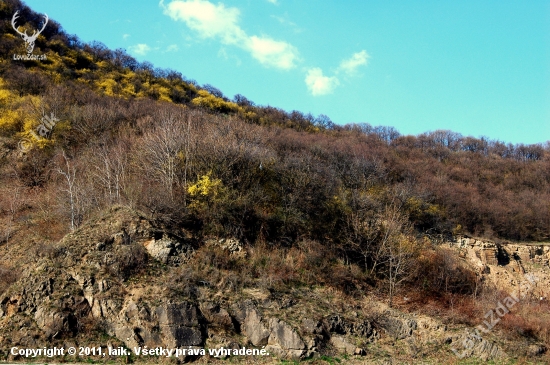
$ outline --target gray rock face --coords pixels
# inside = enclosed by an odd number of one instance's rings
[[[249,340],[254,346],[262,346],[267,344],[270,333],[268,329],[264,323],[260,314],[253,304],[248,301],[234,306],[235,316],[240,325],[240,330]]]
[[[167,344],[173,347],[192,346],[200,346],[204,341],[202,325],[205,321],[196,306],[189,303],[183,302],[184,303],[173,304],[157,307],[155,312],[158,317],[159,325]]]
[[[174,248],[173,241],[166,239],[156,240],[152,239],[152,240],[145,242],[144,245],[150,255],[162,263],[167,264],[169,257],[173,254]]]
[[[267,343],[272,344],[277,344],[284,348],[290,349],[294,349],[299,350],[304,349],[305,345],[295,330],[286,323],[276,318],[272,318],[269,322],[270,331],[271,333]]]
[[[81,323],[92,320],[102,324],[106,332],[122,341],[129,347],[144,345],[151,347],[160,346],[178,347],[185,346],[199,346],[204,344],[207,322],[196,305],[186,302],[166,303],[166,298],[158,297],[154,306],[151,299],[136,303],[131,298],[117,269],[129,263],[120,261],[128,259],[132,265],[131,255],[122,256],[141,245],[149,247],[148,253],[164,263],[172,263],[172,259],[183,253],[189,252],[190,246],[165,237],[159,240],[153,239],[159,234],[144,217],[125,207],[115,207],[106,213],[105,223],[90,224],[67,236],[56,245],[52,251],[39,260],[35,269],[26,273],[18,282],[18,286],[7,292],[0,300],[0,323],[16,322],[30,317],[37,328],[37,332],[28,334],[29,338],[20,338],[20,343],[27,342],[34,338],[44,341],[74,337]],[[0,338],[5,335],[0,325]]]
[[[271,318],[268,320],[264,320],[255,305],[250,301],[246,301],[233,306],[234,316],[240,325],[240,330],[254,346],[266,346],[266,350],[270,353],[282,358],[295,359],[302,357],[305,353],[306,345],[295,329],[285,322],[275,318]]]
[[[314,335],[328,336],[328,331],[323,322],[321,321],[314,320],[309,318],[304,318],[302,321],[302,330],[306,333]]]
[[[345,338],[342,336],[333,336],[330,340],[331,345],[339,351],[339,352],[352,355],[355,354],[357,347],[351,343]]]
[[[226,309],[222,308],[217,304],[209,302],[201,302],[200,305],[200,309],[202,313],[207,321],[210,327],[218,327],[227,331],[235,332],[235,328],[232,319],[230,315]]]
[[[388,334],[396,339],[404,339],[408,337],[412,336],[413,332],[417,329],[417,323],[414,319],[408,318],[399,318],[386,316],[384,315],[379,319],[379,324]]]
[[[451,347],[453,351],[458,357],[463,358],[475,357],[485,361],[495,359],[500,359],[506,357],[506,355],[502,350],[495,342],[489,341],[473,333],[466,333],[456,337],[450,338]]]
[[[121,312],[120,315],[113,319],[116,324],[113,329],[114,335],[126,343],[127,347],[141,346],[145,345],[149,347],[162,346],[178,347],[197,346],[204,344],[206,328],[206,321],[197,307],[193,304],[186,302],[166,304],[155,307],[151,309],[145,306],[139,308],[134,302],[130,301]]]
[[[182,243],[174,239],[164,236],[161,239],[157,240],[153,238],[147,241],[143,244],[149,254],[154,258],[164,264],[180,264],[186,261],[193,250],[190,245]]]
[[[329,331],[333,333],[344,335],[355,335],[360,337],[369,338],[376,335],[376,332],[372,325],[369,321],[363,320],[359,320],[351,321],[346,319],[339,315],[332,315],[327,319]]]

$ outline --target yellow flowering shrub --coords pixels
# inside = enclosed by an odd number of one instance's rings
[[[0,116],[0,131],[4,133],[8,133],[13,132],[19,129],[21,124],[21,119],[19,114],[17,110],[2,110]]]
[[[110,96],[114,96],[115,95],[115,91],[114,91],[118,86],[116,81],[115,80],[108,78],[110,79],[104,79],[97,83],[98,88],[103,91],[106,95]]]
[[[194,197],[201,196],[205,196],[216,197],[222,188],[222,181],[219,179],[211,179],[209,175],[204,175],[198,179],[197,183],[189,186],[187,190],[190,196]]]
[[[198,96],[193,99],[192,102],[195,105],[207,108],[216,111],[224,113],[235,112],[239,111],[239,106],[235,103],[226,101],[220,98],[216,97],[205,90],[198,90]]]
[[[204,209],[220,200],[224,189],[221,179],[212,179],[209,174],[201,176],[196,183],[188,187],[187,191],[190,197],[191,197],[190,208],[199,209]]]

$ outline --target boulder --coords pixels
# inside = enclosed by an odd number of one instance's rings
[[[342,336],[333,336],[330,340],[331,345],[340,353],[352,355],[354,355],[356,352],[357,347],[351,343],[345,338]]]
[[[187,302],[163,305],[156,308],[155,313],[158,318],[160,328],[162,333],[164,334],[165,344],[173,348],[185,346],[198,346],[202,345],[204,341],[203,330],[202,326],[205,322],[204,318],[196,306]]]
[[[285,350],[305,350],[305,344],[300,337],[296,331],[289,325],[283,321],[273,318],[269,320],[270,335],[268,339],[268,345],[278,346]]]
[[[267,327],[263,322],[260,314],[250,300],[236,304],[233,308],[235,313],[235,317],[239,324],[241,333],[245,335],[254,346],[262,346],[267,344],[270,333]]]
[[[474,333],[467,332],[464,334],[447,340],[447,342],[451,342],[451,348],[455,354],[461,358],[467,358],[471,357],[478,358],[485,361],[496,359],[501,359],[506,357],[506,355],[502,350],[495,342],[487,340]]]
[[[206,244],[217,246],[223,250],[228,251],[231,256],[242,258],[245,258],[247,254],[243,244],[238,239],[234,238],[223,238],[218,240],[214,239],[210,239],[206,241]]]
[[[417,329],[417,323],[414,319],[410,318],[400,317],[395,317],[387,314],[380,317],[379,322],[380,327],[384,329],[388,334],[396,339],[403,339],[412,336],[413,332]]]

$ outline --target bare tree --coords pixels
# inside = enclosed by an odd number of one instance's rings
[[[138,161],[148,175],[155,180],[161,183],[168,192],[171,200],[174,198],[174,191],[177,181],[177,168],[180,159],[178,155],[184,148],[183,138],[182,137],[185,132],[180,119],[170,111],[164,110],[160,112],[158,124],[153,129],[146,132],[143,139],[142,150],[142,161]]]
[[[76,169],[67,157],[64,150],[62,152],[63,161],[61,162],[56,170],[63,177],[66,182],[67,186],[64,190],[68,195],[69,199],[70,211],[70,215],[71,217],[70,222],[71,231],[75,231],[74,230],[77,224],[77,199],[75,179],[76,179]]]
[[[380,228],[382,232],[382,237],[374,255],[375,259],[375,263],[373,269],[378,268],[381,274],[387,279],[389,296],[389,306],[393,306],[393,299],[399,285],[414,274],[415,260],[418,254],[418,250],[419,246],[412,234],[412,228],[406,217],[400,212],[399,208],[392,204],[385,209],[380,218]]]
[[[90,173],[95,186],[103,191],[109,203],[121,203],[123,191],[124,190],[127,178],[128,160],[128,147],[124,140],[119,140],[115,145],[110,147],[105,144],[100,145],[98,148],[93,148],[91,157],[94,169]]]
[[[5,232],[5,236],[6,248],[8,248],[9,240],[13,232],[13,226],[16,214],[24,203],[21,192],[23,188],[18,184],[13,187],[8,189],[5,197],[6,201],[6,209],[8,213],[8,222],[7,227]]]

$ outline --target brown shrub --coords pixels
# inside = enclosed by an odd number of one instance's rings
[[[465,294],[463,295],[476,294],[479,284],[475,273],[461,263],[454,252],[448,249],[438,247],[434,249],[427,249],[423,251],[418,263],[419,270],[417,276],[414,280],[416,286],[421,288],[425,291],[435,294],[440,293]]]
[[[0,265],[0,294],[3,294],[9,287],[9,286],[17,280],[19,276],[19,272],[16,270]]]
[[[167,286],[170,290],[171,295],[177,298],[181,298],[182,297],[191,299],[195,299],[198,293],[198,289],[197,285],[200,280],[198,275],[192,267],[186,265],[175,270],[174,269],[168,279],[168,284]]]
[[[66,250],[65,248],[58,245],[54,243],[37,243],[34,248],[35,254],[34,256],[42,258],[46,258],[56,263],[60,263],[60,262],[65,254]]]
[[[250,284],[252,279],[248,272],[244,270],[245,266],[243,259],[233,256],[227,251],[213,245],[205,245],[197,250],[190,261],[183,267],[176,270],[170,279],[171,284],[170,287],[174,295],[189,297],[194,297],[197,293],[197,287],[203,286],[212,287],[225,291],[235,291],[246,285]]]
[[[508,332],[511,336],[516,336],[536,338],[541,341],[548,343],[550,340],[550,304],[546,301],[534,301],[528,302],[521,300],[512,311],[502,318],[501,324],[504,330]]]
[[[145,248],[140,244],[131,244],[122,246],[118,249],[115,256],[116,260],[109,268],[109,273],[122,279],[123,281],[129,279],[130,277],[139,273],[147,267],[149,257]]]

